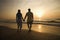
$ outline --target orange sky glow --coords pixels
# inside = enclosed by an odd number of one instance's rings
[[[21,9],[21,12],[23,16],[23,19],[25,15],[28,10],[26,9],[31,8],[31,12],[32,11],[34,15],[34,19],[36,20],[41,19],[47,19],[60,18],[60,1],[59,3],[60,0],[0,0],[0,19],[16,19],[16,14],[18,9]]]

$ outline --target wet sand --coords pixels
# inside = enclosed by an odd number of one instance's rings
[[[29,30],[24,30],[24,29],[20,32],[19,30],[18,33],[16,29],[12,29],[5,26],[0,26],[0,39],[3,40],[60,40],[60,35],[51,34],[49,33],[45,33],[34,31],[33,30],[30,32],[27,31]]]

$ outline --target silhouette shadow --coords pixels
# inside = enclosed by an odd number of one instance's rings
[[[60,40],[60,36],[59,35],[55,35],[47,33],[43,33],[31,30],[33,31],[29,32],[27,31],[29,30],[24,30],[24,28],[21,32],[19,31],[18,33],[16,29],[12,29],[7,27],[8,26],[0,26],[0,38],[3,40]]]

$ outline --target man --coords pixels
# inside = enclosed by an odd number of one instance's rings
[[[29,7],[28,11],[25,16],[24,20],[24,22],[27,16],[27,25],[30,32],[31,30],[31,29],[33,21],[33,13],[32,13],[30,8]]]
[[[22,24],[22,18],[23,20],[21,12],[19,9],[16,15],[16,20],[18,27],[18,31],[20,29],[21,32]]]

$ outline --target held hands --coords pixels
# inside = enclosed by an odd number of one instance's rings
[[[22,20],[25,21],[25,19]]]

